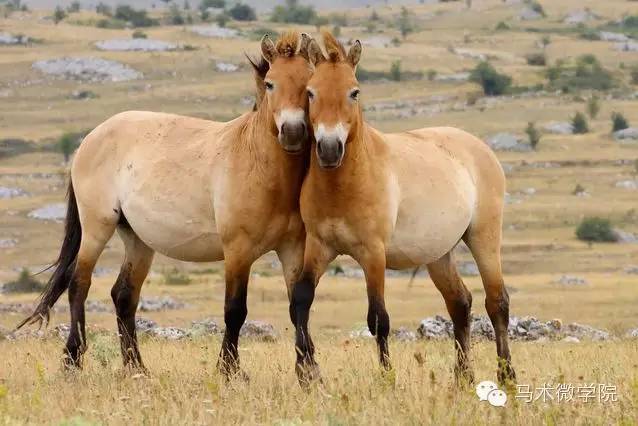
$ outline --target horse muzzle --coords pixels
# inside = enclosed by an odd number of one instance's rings
[[[317,141],[316,147],[316,151],[320,167],[330,169],[339,167],[341,165],[345,151],[345,142],[340,139],[341,138],[324,138]]]
[[[279,142],[285,151],[289,153],[299,153],[308,139],[308,131],[305,122],[296,122],[294,123],[283,123],[279,132],[278,139]]]

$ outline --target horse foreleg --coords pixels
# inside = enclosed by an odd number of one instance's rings
[[[304,266],[299,279],[294,285],[289,309],[291,321],[295,327],[296,333],[295,349],[296,353],[296,372],[301,385],[305,386],[320,378],[319,368],[314,358],[314,345],[308,330],[309,312],[314,299],[315,289],[328,264],[335,258],[334,252],[326,246],[315,236],[307,235],[304,257]]]
[[[240,367],[238,351],[238,344],[239,334],[247,316],[247,287],[252,259],[248,260],[249,256],[237,250],[230,250],[225,250],[225,283],[226,281],[224,312],[224,319],[226,327],[223,340],[218,364],[218,368],[223,375],[228,378],[240,373]],[[247,378],[243,373],[243,378]]]
[[[359,263],[363,269],[365,274],[369,306],[368,310],[367,321],[370,332],[376,337],[378,346],[380,362],[381,366],[386,370],[391,370],[391,365],[388,344],[388,337],[390,329],[390,322],[388,313],[385,306],[384,290],[385,282],[385,268],[386,264],[385,251],[383,244],[377,243],[364,248],[361,253],[356,254],[355,258]]]

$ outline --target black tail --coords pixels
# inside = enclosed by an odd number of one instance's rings
[[[49,279],[40,299],[39,303],[33,313],[16,327],[17,330],[25,325],[37,323],[41,326],[43,322],[48,323],[50,310],[60,297],[68,288],[74,272],[76,259],[80,246],[82,233],[78,210],[72,182],[69,182],[67,197],[68,199],[67,212],[65,226],[65,236],[57,261],[50,267],[55,267],[54,271]]]

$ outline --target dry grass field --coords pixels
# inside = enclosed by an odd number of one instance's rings
[[[627,233],[638,233],[638,191],[617,186],[617,181],[638,180],[638,143],[619,144],[611,135],[611,112],[621,112],[634,127],[638,127],[638,87],[631,82],[631,69],[638,66],[638,53],[614,50],[614,42],[586,40],[581,34],[629,14],[638,16],[638,3],[625,0],[569,0],[541,1],[548,17],[528,22],[518,19],[523,3],[497,0],[474,0],[471,10],[462,1],[409,6],[410,15],[417,30],[395,45],[389,41],[402,37],[396,26],[400,5],[374,6],[380,18],[373,33],[366,28],[372,7],[347,10],[349,25],[340,27],[343,39],[362,38],[364,45],[361,68],[385,72],[398,60],[403,71],[424,73],[420,80],[362,82],[362,99],[369,121],[386,132],[441,125],[457,126],[485,138],[500,132],[522,135],[529,121],[541,129],[551,121],[566,122],[578,111],[585,112],[590,90],[565,94],[554,90],[484,98],[478,85],[466,81],[448,82],[425,77],[430,70],[439,77],[469,71],[478,63],[475,55],[486,55],[497,70],[511,76],[516,87],[546,83],[545,67],[528,66],[525,55],[541,51],[539,40],[551,37],[545,51],[548,63],[592,53],[619,83],[617,88],[601,93],[598,117],[589,120],[591,131],[584,135],[543,134],[537,149],[529,152],[496,152],[507,174],[509,199],[505,212],[503,258],[505,280],[511,296],[511,314],[586,324],[609,331],[615,339],[603,342],[512,342],[511,347],[520,385],[606,383],[617,387],[617,401],[523,402],[512,389],[506,407],[500,408],[479,401],[473,390],[454,387],[452,341],[392,341],[390,348],[395,370],[386,376],[379,371],[373,340],[350,337],[350,331],[364,324],[367,306],[363,278],[328,275],[320,282],[310,321],[325,382],[305,393],[297,384],[294,369],[293,334],[288,317],[288,304],[280,268],[270,253],[254,264],[249,289],[249,318],[271,322],[281,335],[274,344],[246,339],[241,343],[242,364],[251,381],[225,383],[214,369],[221,342],[218,336],[169,341],[143,336],[140,350],[150,372],[148,376],[127,375],[122,371],[113,312],[88,312],[87,323],[91,332],[84,371],[66,375],[60,368],[63,342],[56,337],[0,340],[0,424],[107,424],[504,424],[638,424],[638,341],[625,335],[638,327],[638,274],[626,272],[638,264],[638,244],[585,243],[576,239],[575,228],[585,216],[602,216]],[[269,22],[266,14],[253,23],[229,22],[245,36],[231,39],[208,38],[193,33],[188,26],[159,26],[142,29],[149,38],[190,45],[191,49],[163,52],[117,52],[96,50],[94,42],[131,37],[132,29],[104,29],[78,24],[99,18],[93,11],[76,12],[57,25],[47,18],[51,11],[37,10],[0,17],[0,33],[23,34],[37,41],[26,46],[0,45],[0,142],[16,138],[26,142],[0,158],[0,187],[19,188],[28,195],[0,199],[0,241],[12,241],[0,247],[0,284],[15,279],[22,268],[37,271],[56,257],[62,235],[61,221],[32,219],[27,213],[43,206],[63,202],[67,167],[55,144],[64,133],[88,131],[115,113],[131,109],[168,112],[227,121],[248,110],[255,86],[243,52],[257,54],[260,34],[292,27]],[[169,296],[186,304],[184,308],[139,314],[165,326],[188,327],[192,321],[211,316],[223,321],[223,263],[185,264],[157,255],[142,295]],[[409,275],[388,276],[386,298],[393,329],[401,326],[415,330],[422,318],[447,314],[442,299],[430,280],[420,275],[409,286]],[[35,61],[63,57],[97,57],[121,62],[144,74],[142,79],[120,82],[84,82],[47,76],[31,67]],[[109,293],[122,257],[122,244],[115,236],[101,257],[88,300],[111,304]],[[496,355],[493,342],[477,341],[472,346],[476,380],[495,380]],[[580,28],[562,22],[567,13],[588,7],[597,17]],[[484,315],[482,285],[478,276],[465,276],[474,297],[474,314]],[[0,294],[0,305],[34,302],[37,294]],[[0,329],[12,329],[24,314],[0,310]],[[166,275],[174,268],[191,278],[188,286],[166,283]],[[564,286],[556,283],[564,274],[584,279],[585,285]],[[241,66],[237,72],[216,71],[218,61]],[[83,100],[73,99],[73,91],[88,90],[97,96]],[[52,325],[69,322],[63,309],[52,316]],[[349,271],[355,266],[349,258],[336,260]],[[458,262],[469,262],[470,254],[459,249]],[[315,26],[298,24],[297,29],[316,34]],[[572,195],[577,184],[584,188],[588,196]],[[494,30],[503,21],[510,29]],[[321,9],[322,14],[345,12]]]

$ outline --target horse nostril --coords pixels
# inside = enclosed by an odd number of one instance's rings
[[[281,133],[284,134],[285,134],[285,129],[286,123],[283,123],[281,127]]]
[[[323,154],[322,144],[319,142],[317,142],[318,153],[321,155]]]
[[[337,153],[339,157],[343,154],[343,145],[340,141],[337,146]]]

